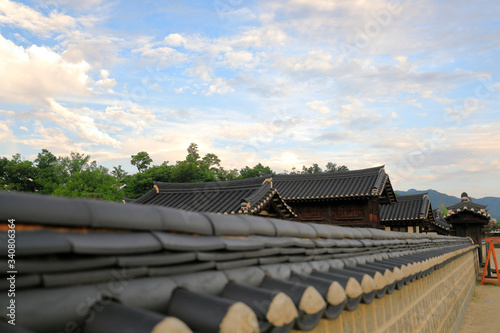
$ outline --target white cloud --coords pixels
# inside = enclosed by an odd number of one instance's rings
[[[97,116],[100,120],[104,120],[109,123],[117,125],[124,125],[135,129],[135,132],[138,133],[143,132],[144,128],[150,125],[155,121],[156,117],[154,113],[150,110],[136,107],[133,107],[126,109],[121,106],[110,106],[106,108],[104,113],[98,113]]]
[[[11,130],[9,122],[5,121],[0,121],[0,140],[2,140],[6,139],[10,136],[12,136],[12,130]]]
[[[95,123],[94,119],[87,115],[79,114],[77,110],[73,110],[63,106],[52,98],[48,98],[47,102],[48,102],[50,111],[56,114],[58,123],[63,127],[76,134],[90,144],[101,144],[115,147],[119,147],[119,142],[115,139],[111,137],[106,133],[99,129],[98,125]]]
[[[315,111],[321,114],[323,114],[325,115],[330,113],[330,109],[326,106],[327,101],[314,101],[306,103],[306,106]]]
[[[118,57],[118,52],[127,45],[127,42],[121,38],[112,36],[84,32],[76,30],[65,36],[64,40],[61,41],[60,46],[64,50],[61,54],[65,61],[72,63],[88,62],[94,69],[100,69],[114,65],[120,61]]]
[[[177,47],[181,46],[186,44],[186,39],[181,35],[177,33],[173,33],[175,34],[170,34],[164,38],[163,42],[168,46]]]
[[[251,48],[260,49],[266,47],[278,47],[281,45],[283,45],[288,38],[285,32],[281,29],[277,27],[271,26],[267,26],[263,28],[256,28],[246,31],[239,35],[235,36],[229,40],[228,44],[235,47],[246,48]]]
[[[58,128],[50,127],[44,127],[40,121],[36,121],[33,127],[33,131],[29,138],[25,138],[19,139],[19,143],[35,148],[35,147],[48,149],[54,153],[65,153],[69,154],[71,151],[75,151],[75,148],[79,146],[64,134],[63,130]]]
[[[230,86],[227,83],[223,78],[215,78],[209,88],[206,94],[206,95],[219,94],[225,94],[234,92],[235,90]]]
[[[96,80],[96,85],[101,88],[106,92],[109,93],[113,93],[112,87],[113,88],[116,84],[116,80],[113,78],[109,78],[109,71],[107,70],[101,70],[100,75],[101,73],[101,79],[97,81]]]
[[[52,11],[45,16],[33,9],[23,4],[18,3],[6,0],[2,0],[0,3],[0,24],[11,25],[26,29],[30,32],[44,36],[48,36],[54,32],[62,32],[68,29],[76,26],[76,20],[72,17],[56,11]]]
[[[158,67],[162,68],[166,68],[183,62],[187,60],[187,55],[176,50],[170,47],[164,46],[156,47],[152,44],[148,44],[134,50],[131,52],[140,54],[140,59],[149,64],[154,64]]]
[[[74,7],[79,8],[84,8],[86,9],[100,4],[106,0],[81,0],[77,1],[71,0],[45,0],[47,3],[60,6],[65,5]]]
[[[0,78],[0,100],[25,103],[30,102],[39,104],[49,97],[55,97],[63,95],[88,95],[90,91],[88,85],[91,81],[88,75],[90,68],[89,64],[83,61],[78,63],[72,63],[65,60],[57,53],[47,47],[33,45],[25,49],[0,35]]]
[[[186,73],[191,76],[199,78],[204,81],[208,81],[208,82],[212,81],[212,77],[214,76],[214,71],[212,67],[208,65],[210,64],[198,63],[200,64],[196,64],[188,69],[187,69]]]
[[[246,51],[229,51],[224,54],[224,61],[219,64],[223,65],[227,65],[230,69],[245,68],[252,68],[259,65],[260,62],[258,57],[254,57],[253,53]]]

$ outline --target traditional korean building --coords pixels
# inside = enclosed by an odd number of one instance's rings
[[[491,218],[486,209],[487,206],[474,203],[472,201],[468,196],[466,192],[463,192],[461,196],[461,202],[451,206],[447,207],[448,212],[445,217],[446,221],[452,225],[455,230],[455,235],[462,237],[469,237],[473,240],[475,244],[481,244],[482,236],[483,238],[482,228],[488,224]],[[479,250],[479,257],[482,261],[482,254]]]
[[[449,235],[451,227],[442,216],[439,210],[433,210],[432,205],[427,193],[398,196],[398,202],[393,205],[381,205],[381,222],[387,230],[404,232]]]
[[[405,232],[425,233],[430,231],[429,228],[431,223],[434,219],[431,202],[428,197],[427,193],[422,194],[398,196],[398,202],[393,205],[381,205],[380,215],[381,223],[384,225],[386,230]]]
[[[155,182],[153,189],[137,199],[125,199],[124,202],[168,207],[197,212],[207,212],[223,214],[239,214],[254,215],[292,220],[297,217],[290,207],[281,198],[277,189],[273,188],[271,178],[257,177],[255,178],[229,181],[198,183],[173,183]]]
[[[453,228],[446,220],[439,209],[435,209],[433,212],[434,217],[434,221],[430,221],[433,227],[437,234],[446,235],[454,235],[455,231]]]
[[[352,171],[315,174],[277,175],[272,176],[273,186],[279,190],[281,196],[297,215],[299,221],[344,226],[381,228],[379,212],[381,204],[395,204],[397,200],[388,175],[383,166],[372,168]]]

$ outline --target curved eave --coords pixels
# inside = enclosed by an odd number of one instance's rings
[[[484,223],[487,224],[488,223],[491,218],[490,214],[484,211],[485,212],[476,211],[466,207],[461,208],[463,209],[456,210],[451,212],[449,211],[445,218],[450,218],[450,217],[459,215],[464,213],[467,212],[471,213],[477,216],[485,219],[488,220],[488,221]]]
[[[397,197],[393,189],[389,176],[385,174],[384,180],[380,190],[379,191],[379,203],[382,204],[392,204],[390,205],[397,203]]]
[[[242,208],[238,213],[257,215],[259,215],[262,211],[270,206],[273,200],[278,200],[280,206],[282,204],[281,214],[286,215],[288,214],[296,219],[298,217],[296,213],[294,213],[292,209],[283,199],[279,194],[279,190],[270,188],[265,194],[261,200],[257,202],[252,205],[249,205],[247,209]],[[247,202],[242,199],[242,205]]]

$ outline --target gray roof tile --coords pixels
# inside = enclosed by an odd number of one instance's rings
[[[118,276],[125,276],[129,279],[145,276],[149,273],[146,267],[135,267],[137,268],[121,269],[108,269],[96,270],[54,274],[56,273],[44,274],[42,275],[42,279],[44,287],[56,287],[72,285],[88,284],[106,281],[113,281]]]
[[[47,258],[26,259],[18,260],[16,266],[17,270],[23,273],[43,273],[62,272],[77,271],[107,267],[110,267],[115,265],[117,261],[115,257],[96,257],[82,258],[69,256],[68,258],[62,258],[54,257],[46,259]]]
[[[9,219],[15,219],[17,223],[37,224],[52,225],[56,226],[60,225],[69,226],[90,226],[92,218],[88,205],[91,201],[85,201],[69,198],[40,195],[26,195],[22,193],[16,193],[0,191],[0,218],[3,222]]]
[[[212,224],[214,232],[214,235],[249,235],[251,230],[248,223],[247,223],[237,215],[225,215],[209,213],[200,213],[209,219]]]
[[[388,177],[383,166],[366,169],[343,172],[337,172],[314,174],[278,175],[273,176],[273,185],[279,190],[282,197],[287,201],[302,201],[306,200],[313,201],[338,200],[340,198],[381,197],[381,201],[393,203],[397,201]]]
[[[257,287],[261,284],[266,274],[261,268],[255,267],[246,267],[244,268],[228,269],[224,271],[224,273],[229,281],[244,285],[253,286]]]
[[[226,249],[230,251],[246,251],[259,250],[264,248],[264,243],[256,238],[238,238],[224,237],[219,238],[224,244]]]
[[[393,205],[380,205],[380,217],[381,223],[405,222],[414,221],[421,221],[425,219],[429,219],[433,220],[433,216],[431,203],[426,192],[421,194],[411,195],[404,195],[398,196],[398,202]]]
[[[218,237],[212,236],[194,236],[188,235],[174,234],[162,232],[154,232],[154,234],[161,243],[166,250],[189,251],[202,251],[217,250],[224,249],[225,245],[223,241]]]
[[[92,233],[77,233],[67,234],[66,238],[70,243],[74,253],[83,254],[115,255],[124,254],[133,254],[148,253],[158,251],[162,249],[160,242],[155,237],[149,233],[142,232],[124,233],[98,232],[94,232]]]
[[[153,278],[149,277],[123,281],[120,280],[112,282],[111,289],[108,282],[99,287],[99,289],[104,290],[110,289],[111,292],[115,293],[115,297],[120,300],[121,303],[128,306],[140,308],[161,313],[165,313],[173,290],[177,287],[177,284],[172,280],[166,277],[157,277]]]
[[[163,267],[157,267],[149,268],[148,274],[153,277],[162,276],[171,276],[181,274],[185,274],[195,272],[203,271],[211,269],[215,267],[215,261],[208,261],[210,262],[194,263],[186,264],[169,266]]]
[[[16,290],[18,325],[37,331],[62,331],[68,321],[75,321],[79,328],[86,329],[85,318],[94,301],[82,304],[82,300],[97,300],[102,293],[123,304],[114,308],[118,311],[102,320],[113,325],[114,315],[129,311],[131,317],[141,313],[147,317],[152,313],[182,317],[190,326],[205,330],[209,326],[217,331],[222,316],[215,318],[216,311],[209,316],[207,306],[225,309],[235,303],[219,297],[230,281],[236,283],[236,289],[243,290],[239,285],[253,286],[260,292],[265,275],[278,279],[282,285],[298,285],[300,290],[312,285],[324,298],[333,281],[310,276],[333,268],[342,269],[349,265],[360,271],[367,269],[371,272],[378,267],[392,268],[405,263],[420,262],[437,255],[450,253],[458,249],[474,249],[467,238],[387,232],[378,230],[322,226],[289,222],[290,227],[271,219],[247,216],[224,216],[216,226],[202,214],[192,213],[185,215],[176,210],[152,206],[163,221],[161,231],[148,229],[157,219],[152,215],[143,223],[133,224],[131,219],[121,229],[116,218],[102,213],[99,229],[83,226],[85,232],[63,232],[58,229],[30,232],[20,228],[16,234],[23,263],[19,263]],[[323,315],[328,319],[335,319],[344,308],[354,311],[362,298],[368,303],[371,295],[367,294],[334,305],[328,304]],[[300,311],[295,323],[295,330],[313,329],[322,314],[307,317]],[[417,273],[391,285],[394,290],[440,267],[443,263]],[[261,328],[288,331],[292,326],[275,328],[261,315]],[[247,303],[257,300],[252,293],[244,293]],[[0,307],[8,300],[5,293],[0,293]],[[289,294],[296,307],[300,294]],[[0,231],[0,241],[5,245],[6,233]],[[280,233],[288,236],[275,236],[275,224]],[[34,202],[41,196],[26,196]],[[69,223],[65,228],[83,227]],[[124,206],[112,205],[109,209],[114,210]],[[262,222],[264,226],[261,230],[254,226]],[[39,229],[51,222],[40,222]],[[99,209],[108,209],[108,205],[102,204]],[[166,227],[165,221],[172,221],[170,227]],[[92,205],[86,200],[81,200],[86,205]],[[75,315],[76,307],[82,313]],[[134,205],[127,205],[128,209],[133,209]],[[202,311],[206,316],[197,316]],[[0,289],[8,287],[3,283]]]
[[[256,214],[269,204],[273,200],[279,201],[285,211],[292,216],[296,216],[293,212],[280,197],[276,189],[272,188],[271,182],[267,181],[265,177],[257,177],[248,179],[199,183],[173,183],[155,182],[154,188],[140,198],[128,201],[138,204],[168,207],[197,212],[207,212],[225,214],[236,214],[240,213],[249,214]]]
[[[212,225],[207,217],[203,216],[202,214],[186,211],[164,207],[149,207],[153,210],[156,210],[162,219],[162,230],[171,231],[193,233],[204,235],[213,235],[214,231]]]
[[[71,245],[67,238],[67,234],[64,233],[46,230],[36,230],[38,231],[16,232],[16,256],[43,255],[67,253],[71,252]],[[0,233],[0,243],[7,249],[7,233]]]
[[[195,252],[188,252],[186,253],[168,253],[148,254],[144,255],[122,256],[117,257],[117,261],[119,266],[127,267],[140,266],[155,266],[172,265],[181,263],[185,263],[195,261],[197,257]]]

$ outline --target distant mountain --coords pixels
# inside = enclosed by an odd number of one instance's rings
[[[431,189],[427,190],[421,190],[411,189],[407,191],[400,191],[396,190],[395,192],[401,195],[411,195],[415,194],[428,193],[429,198],[431,201],[433,209],[440,208],[443,203],[447,207],[460,202],[461,199],[457,197],[448,195]],[[500,220],[500,198],[496,197],[486,197],[478,199],[470,197],[473,202],[484,205],[487,205],[487,210],[491,217]]]

